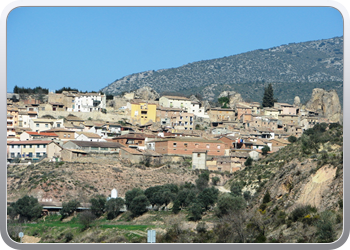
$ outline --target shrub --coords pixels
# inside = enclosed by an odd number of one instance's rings
[[[212,177],[212,182],[214,186],[215,184],[215,187],[220,180],[220,178],[216,176],[214,177]]]
[[[289,142],[292,143],[296,142],[297,140],[298,139],[294,136],[289,136],[288,139]]]
[[[70,232],[69,232],[65,234],[65,238],[64,238],[66,243],[70,242],[73,238],[73,234]]]
[[[38,199],[27,195],[22,198],[18,199],[15,203],[11,203],[9,208],[8,209],[7,213],[12,219],[17,215],[21,216],[20,217],[20,221],[28,220],[30,221],[39,218],[41,215],[42,207],[37,200]]]
[[[83,230],[84,230],[90,227],[92,222],[96,219],[96,216],[90,211],[86,211],[79,213],[78,219],[79,221],[83,226]]]
[[[112,198],[107,201],[105,205],[105,207],[107,214],[107,219],[110,220],[114,219],[120,212],[120,210],[124,205],[125,204],[123,199],[118,197],[119,198]]]
[[[96,217],[100,217],[104,212],[105,211],[106,199],[104,196],[100,195],[94,198],[90,199],[91,207],[91,211]]]

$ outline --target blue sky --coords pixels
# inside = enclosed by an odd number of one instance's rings
[[[7,91],[12,92],[14,86],[33,88],[37,86],[54,90],[69,86],[84,91],[97,91],[114,81],[130,74],[144,71],[177,67],[197,61],[218,58],[238,54],[257,49],[265,49],[294,42],[302,42],[330,38],[343,35],[343,20],[341,14],[335,9],[327,7],[169,7],[21,7],[10,12],[7,21]]]

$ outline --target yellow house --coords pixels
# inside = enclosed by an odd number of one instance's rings
[[[130,116],[130,121],[132,124],[136,124],[143,125],[150,122],[156,122],[156,118],[157,110],[156,112],[157,105],[154,103],[147,102],[143,101],[138,101],[134,100],[127,104],[130,111],[131,109]]]

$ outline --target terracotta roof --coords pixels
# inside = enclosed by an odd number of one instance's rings
[[[53,137],[57,137],[58,135],[54,133],[40,132],[26,131],[26,133],[27,133],[34,136],[44,136]]]
[[[7,142],[8,145],[23,145],[44,144],[48,144],[52,142],[51,140],[27,140],[25,141],[15,141]]]
[[[137,139],[144,140],[146,138],[156,138],[156,136],[155,135],[147,134],[140,134],[134,133],[136,134],[127,134],[123,135],[113,138],[114,140],[119,139]]]
[[[125,147],[120,149],[123,150],[129,153],[136,155],[140,155],[144,154],[139,150],[133,149],[134,148]]]

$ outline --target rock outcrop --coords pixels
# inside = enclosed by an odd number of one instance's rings
[[[135,99],[149,100],[153,101],[159,98],[160,96],[155,90],[148,86],[145,86],[141,88],[136,90],[134,96]]]
[[[224,91],[222,92],[221,92],[218,98],[223,97],[229,96],[230,101],[229,104],[230,108],[234,108],[237,103],[242,102],[243,102],[243,98],[242,98],[241,94],[238,93],[234,91]]]
[[[313,90],[311,99],[307,102],[306,107],[307,109],[311,109],[315,110],[321,115],[330,120],[330,122],[338,122],[342,123],[343,116],[341,107],[338,95],[336,91],[334,90],[327,91],[323,89],[317,88],[313,89]]]
[[[299,96],[295,96],[294,101],[294,106],[299,107],[300,107],[301,103],[300,102],[300,97]]]

